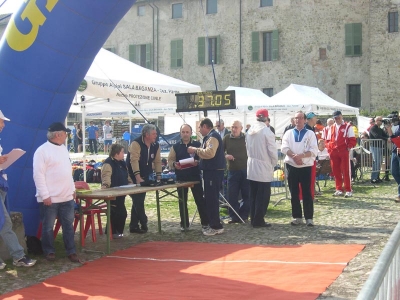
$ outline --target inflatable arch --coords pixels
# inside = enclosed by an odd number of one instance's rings
[[[12,16],[0,43],[0,76],[1,98],[0,110],[10,119],[0,136],[4,155],[14,148],[20,148],[28,152],[6,171],[10,188],[8,194],[9,210],[23,212],[26,235],[35,235],[39,224],[39,212],[35,194],[32,166],[33,155],[38,146],[46,141],[47,128],[52,122],[65,120],[77,89],[99,50],[120,20],[137,0],[25,0],[17,11]]]

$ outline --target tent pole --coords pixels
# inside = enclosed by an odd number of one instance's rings
[[[85,148],[86,150],[85,137],[86,126],[85,123],[85,104],[83,103],[81,107],[82,113],[82,124],[81,128],[82,132],[82,140],[83,164],[83,174],[84,180],[86,183],[86,153]]]

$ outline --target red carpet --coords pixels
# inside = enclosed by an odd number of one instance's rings
[[[316,299],[341,273],[349,261],[357,255],[364,247],[363,245],[323,245],[269,246],[198,243],[148,242],[113,254],[49,279],[42,283],[1,296],[1,299],[73,299],[196,299],[269,299]]]

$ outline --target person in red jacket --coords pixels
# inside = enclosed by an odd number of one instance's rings
[[[349,152],[356,144],[356,138],[351,125],[343,121],[343,117],[340,111],[334,111],[333,116],[335,122],[329,129],[326,139],[327,143],[327,148],[330,156],[331,166],[335,179],[336,190],[333,196],[343,196],[343,185],[344,183],[345,196],[346,198],[352,196],[350,173],[350,165]]]

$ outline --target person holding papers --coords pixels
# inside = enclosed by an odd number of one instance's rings
[[[102,183],[102,189],[124,185],[129,183],[133,183],[128,174],[127,164],[124,160],[124,147],[119,144],[113,144],[110,148],[109,157],[104,162],[101,175]],[[127,216],[127,211],[125,205],[125,196],[118,196],[115,201],[111,201],[111,210],[110,215],[111,221],[112,235],[114,239],[121,238],[123,237],[123,233]]]
[[[16,235],[12,229],[12,222],[7,210],[5,206],[5,202],[8,189],[7,175],[4,172],[4,165],[8,159],[7,155],[2,155],[2,148],[0,144],[0,235],[3,241],[6,245],[13,259],[13,265],[18,266],[30,267],[36,264],[36,260],[31,259],[25,255],[23,247],[19,244],[18,239]],[[10,119],[6,118],[0,110],[0,131],[1,133],[5,125],[4,121],[10,121]],[[4,269],[6,265],[0,257],[0,269]]]
[[[198,148],[201,146],[200,142],[191,140],[192,130],[191,126],[187,124],[183,124],[180,129],[181,142],[172,145],[168,158],[168,164],[171,169],[175,169],[176,177],[177,181],[198,181],[199,183],[193,186],[191,189],[199,214],[203,228],[208,228],[208,220],[203,193],[203,187],[202,189],[200,170],[198,164],[198,155],[190,155],[187,151],[187,147],[194,147]],[[189,227],[189,221],[187,205],[188,188],[178,188],[177,190],[179,197],[179,208],[181,221],[180,222],[182,232]],[[180,161],[189,159],[192,158],[192,163],[185,164],[181,164]],[[185,206],[183,203],[183,199],[185,199]]]

